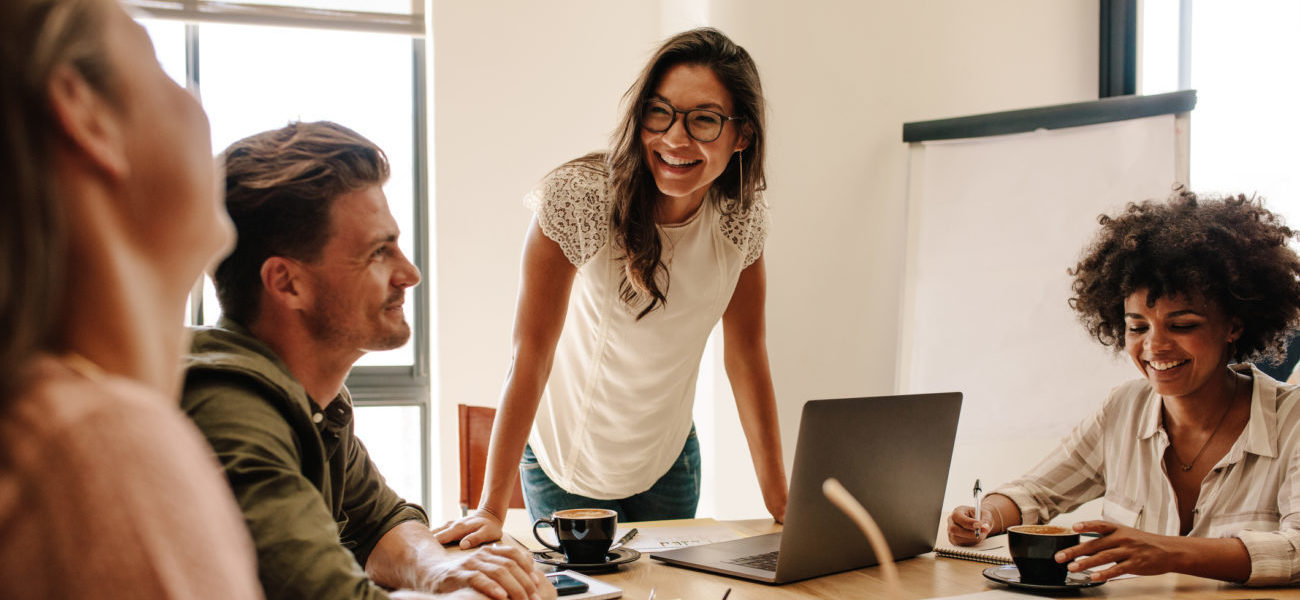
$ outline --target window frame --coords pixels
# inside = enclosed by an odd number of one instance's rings
[[[1099,43],[1098,75],[1099,79],[1098,97],[1103,98],[1135,94],[1137,90],[1137,64],[1138,0],[1100,0]]]
[[[286,6],[236,0],[121,0],[130,9],[157,19],[184,21],[188,23],[219,23],[280,26],[284,27],[332,29],[351,31],[404,34],[419,38],[424,36],[424,0],[410,0],[409,10],[405,12],[364,11]]]
[[[413,202],[412,211],[413,262],[422,273],[428,273],[430,262],[429,142],[427,122],[427,60],[423,24],[418,31],[378,27],[361,13],[345,13],[354,17],[353,21],[339,18],[340,12],[330,11],[329,19],[322,20],[318,11],[272,6],[276,14],[258,17],[252,11],[238,19],[214,18],[199,11],[179,11],[168,7],[158,8],[154,3],[128,0],[125,4],[133,8],[140,17],[162,20],[180,20],[185,22],[186,88],[201,99],[202,81],[199,56],[200,26],[204,23],[221,23],[405,34],[411,38],[413,98],[412,145]],[[429,512],[434,500],[432,470],[431,339],[431,280],[427,278],[413,290],[414,302],[412,364],[396,366],[355,366],[345,381],[356,407],[418,407],[420,422],[419,462],[422,496],[420,504]],[[191,309],[188,316],[192,325],[202,325],[204,312],[203,282],[200,278],[191,292]],[[423,14],[416,14],[409,17],[423,23]]]

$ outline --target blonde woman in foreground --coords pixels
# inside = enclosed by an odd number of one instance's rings
[[[113,0],[6,0],[0,4],[0,246],[0,541],[0,598],[260,599],[250,539],[211,453],[177,405],[186,294],[207,263],[231,241],[231,228],[216,195],[207,118],[195,99],[162,73],[147,35]]]

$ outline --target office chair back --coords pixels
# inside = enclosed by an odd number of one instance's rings
[[[490,437],[496,412],[496,408],[459,404],[458,409],[460,453],[460,504],[463,514],[478,506],[483,489]],[[516,481],[508,508],[524,508],[525,506],[520,488]]]

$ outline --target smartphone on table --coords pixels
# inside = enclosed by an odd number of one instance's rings
[[[558,596],[564,596],[586,592],[589,588],[588,584],[566,574],[562,573],[545,574],[551,584],[555,587]]]

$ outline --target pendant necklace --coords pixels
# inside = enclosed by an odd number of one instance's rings
[[[1182,471],[1187,472],[1191,470],[1193,466],[1204,452],[1223,424],[1235,401],[1236,396],[1239,383],[1239,379],[1234,373],[1234,379],[1233,392],[1228,403],[1224,411],[1215,427],[1202,445],[1200,449],[1189,463],[1183,463],[1171,443],[1170,449],[1174,459]]]
[[[74,352],[70,352],[58,357],[60,361],[69,369],[86,379],[93,381],[100,381],[104,375],[104,371],[96,364],[80,354]]]

